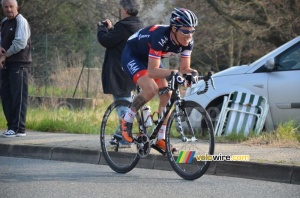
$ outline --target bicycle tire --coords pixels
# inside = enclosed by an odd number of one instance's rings
[[[179,115],[173,110],[167,124],[166,134],[166,138],[167,156],[170,163],[174,171],[181,177],[187,180],[193,180],[198,178],[202,176],[208,169],[211,161],[201,159],[201,157],[209,155],[213,155],[214,151],[214,130],[211,119],[205,109],[197,103],[192,101],[184,101],[180,108]],[[184,133],[187,138],[191,138],[192,136],[190,131],[188,128],[188,122],[190,122],[193,129],[195,133],[196,141],[184,142],[180,136],[178,123],[177,117],[178,115],[181,122]],[[204,127],[199,124],[204,122]],[[174,153],[174,148],[177,150]]]
[[[126,173],[132,170],[137,164],[140,158],[141,157],[137,154],[137,150],[134,143],[130,144],[125,142],[124,141],[122,145],[121,142],[126,140],[119,139],[121,138],[120,129],[120,123],[119,118],[117,112],[117,107],[125,107],[123,106],[130,107],[130,102],[125,100],[121,100],[112,103],[106,110],[102,120],[100,132],[100,142],[103,156],[106,162],[112,170],[118,173]],[[138,131],[138,124],[134,123],[132,126],[137,128],[133,128],[133,133]],[[118,131],[118,136],[114,135]]]

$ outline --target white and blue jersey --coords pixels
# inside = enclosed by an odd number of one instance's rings
[[[128,40],[126,46],[123,51],[122,58],[122,65],[124,70],[134,79],[135,74],[142,70],[147,70],[148,62],[149,58],[159,59],[163,58],[168,57],[175,54],[181,54],[181,58],[189,58],[191,54],[193,47],[193,39],[188,46],[184,46],[178,45],[172,40],[171,35],[171,30],[170,26],[160,25],[154,25],[140,30],[131,36]],[[161,67],[163,67],[161,63]]]

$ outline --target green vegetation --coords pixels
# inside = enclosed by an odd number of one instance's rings
[[[299,147],[300,145],[300,126],[297,126],[297,125],[294,121],[290,121],[279,125],[276,131],[267,132],[263,131],[263,132],[257,136],[255,132],[251,132],[246,138],[243,133],[243,132],[238,133],[234,133],[234,132],[226,136],[218,137],[216,137],[216,142],[227,142],[242,143],[248,144],[265,145],[284,146],[288,147],[293,146]]]
[[[108,104],[108,103],[93,109],[85,110],[77,110],[71,111],[68,109],[59,109],[37,108],[28,108],[27,119],[27,129],[30,130],[49,132],[62,132],[84,134],[98,134],[100,128],[101,122],[105,108]],[[6,122],[3,113],[1,113],[0,118],[0,128],[6,128]]]
[[[72,110],[61,108],[57,109],[41,107],[37,108],[28,108],[27,121],[27,129],[29,130],[49,132],[62,132],[80,134],[99,134],[100,127],[103,115],[106,109],[111,102],[111,100],[105,100],[98,104],[97,107],[90,109],[76,110],[70,111]],[[230,135],[221,137],[216,137],[216,142],[239,143],[262,145],[270,145],[290,147],[300,147],[300,127],[293,120],[279,125],[276,131],[270,132],[263,132],[259,135],[257,135],[253,132],[247,138],[241,133],[231,133]],[[0,129],[6,129],[6,121],[2,112],[0,115]],[[157,102],[155,99],[150,105],[152,108],[152,113],[156,107],[157,109]],[[1,106],[0,109],[2,111]]]
[[[49,86],[45,87],[41,87],[33,86],[29,85],[29,89],[28,91],[30,96],[41,96],[45,95],[53,97],[71,96],[73,95],[74,91],[74,89],[67,88],[65,89],[64,90],[59,87]],[[82,95],[84,96],[85,92],[84,94],[82,90],[79,90],[77,94],[78,95]],[[48,94],[45,94],[46,93]]]
[[[300,143],[300,134],[299,132],[300,126],[297,126],[296,128],[296,123],[292,120],[288,122],[283,124],[280,124],[277,130],[276,137],[281,140],[286,141],[291,141],[298,140]]]
[[[42,109],[29,109],[28,115],[27,128],[38,131],[61,132],[79,133],[94,134],[98,133],[102,117],[102,112],[105,110],[100,108],[86,111],[87,110],[81,111],[79,110],[71,111],[68,109],[57,109],[59,110],[51,109]]]
[[[280,124],[277,129],[276,131],[268,132],[263,132],[259,135],[255,135],[253,134],[246,138],[244,142],[242,143],[254,145],[252,144],[259,145],[271,145],[279,147],[296,147],[300,148],[300,125],[297,125],[292,119],[291,121],[284,123]]]
[[[113,100],[101,100],[98,105],[94,108],[90,109],[76,110],[72,110],[65,108],[58,108],[60,109],[41,107],[37,108],[33,108],[29,107],[28,109],[26,126],[28,130],[40,131],[47,132],[62,132],[80,134],[98,134],[100,129],[102,119],[105,111],[112,101]],[[1,106],[0,108],[0,129],[6,129],[6,122]],[[154,101],[149,105],[154,108],[152,109],[157,108],[157,101]]]
[[[248,138],[249,137],[245,137],[243,133],[243,132],[238,133],[234,132],[232,132],[232,133],[226,136],[216,137],[216,142],[235,142],[239,143],[247,140]],[[251,135],[252,137],[252,134]]]

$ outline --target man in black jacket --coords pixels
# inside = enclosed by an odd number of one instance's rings
[[[1,95],[3,111],[7,121],[7,125],[8,129],[3,134],[4,137],[20,137],[26,135],[25,131],[27,107],[28,89],[28,68],[32,62],[31,57],[31,42],[30,38],[31,34],[28,22],[22,15],[18,13],[18,5],[16,0],[2,0],[1,2],[4,13],[6,17],[2,20],[0,45],[0,68],[4,67],[1,71]]]
[[[109,19],[106,19],[104,24],[100,22],[98,25],[98,33],[97,35],[98,41],[102,46],[106,48],[102,72],[102,78],[103,90],[105,94],[111,94],[115,97],[130,97],[131,92],[135,86],[123,71],[121,65],[121,55],[124,48],[126,44],[128,38],[142,27],[142,23],[137,16],[139,8],[138,0],[120,0],[120,16],[121,20],[116,23],[114,27]]]
[[[131,79],[127,75],[122,69],[121,62],[121,58],[122,52],[125,46],[128,39],[131,35],[137,31],[142,28],[142,23],[137,15],[140,9],[139,0],[120,0],[120,18],[121,20],[116,23],[114,27],[109,19],[98,23],[98,31],[97,35],[98,41],[102,46],[106,48],[102,71],[102,80],[103,92],[106,94],[112,94],[115,101],[123,99],[131,101],[131,92],[135,86]],[[127,108],[125,107],[117,110],[120,117],[127,112]]]

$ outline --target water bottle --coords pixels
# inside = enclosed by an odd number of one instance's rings
[[[145,127],[149,127],[153,125],[152,124],[151,111],[150,106],[145,106],[147,105],[143,106],[142,111],[144,121],[144,125]]]

